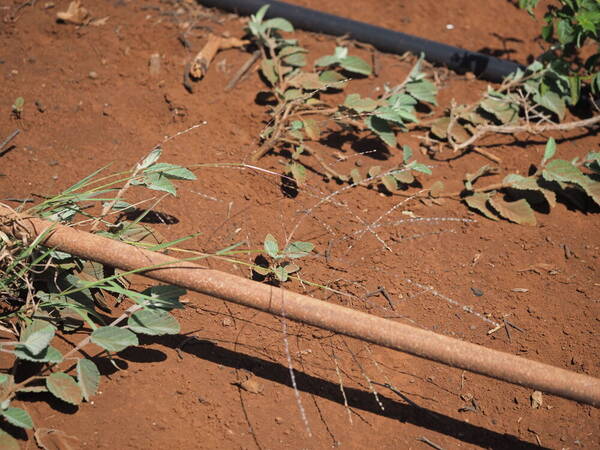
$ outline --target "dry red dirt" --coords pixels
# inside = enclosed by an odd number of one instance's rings
[[[31,413],[37,426],[65,432],[54,436],[56,448],[348,448],[429,448],[422,437],[444,448],[600,448],[600,410],[545,394],[540,409],[532,409],[529,390],[288,322],[287,341],[306,423],[302,419],[290,377],[281,322],[276,318],[199,295],[187,295],[191,307],[177,314],[182,324],[182,335],[143,340],[141,346],[118,354],[122,371],[98,359],[104,372],[99,396],[78,408],[28,398],[18,403]],[[600,319],[599,214],[574,210],[561,203],[549,214],[536,213],[539,226],[529,227],[487,220],[452,201],[437,206],[408,201],[382,218],[376,236],[365,228],[404,199],[361,188],[345,190],[336,200],[306,212],[339,186],[311,172],[308,185],[295,199],[282,196],[279,177],[264,172],[221,167],[196,167],[197,181],[179,184],[179,197],[164,200],[157,209],[179,219],[177,224],[155,226],[169,239],[197,232],[201,234],[185,246],[210,252],[244,240],[250,249],[259,249],[267,232],[284,240],[299,222],[293,238],[315,242],[317,252],[303,261],[302,278],[345,292],[341,295],[293,282],[285,286],[330,301],[581,373],[600,377],[598,328]],[[157,143],[204,120],[208,123],[164,144],[164,161],[185,165],[246,161],[255,148],[268,116],[255,97],[265,86],[254,71],[231,91],[223,91],[231,76],[249,57],[239,49],[221,52],[192,95],[182,85],[183,67],[203,45],[207,31],[242,36],[243,21],[237,16],[198,7],[191,2],[118,0],[85,3],[95,18],[109,17],[103,25],[80,27],[55,22],[56,12],[67,8],[68,1],[36,2],[19,10],[15,22],[0,22],[0,139],[18,127],[22,129],[11,150],[0,155],[0,199],[54,194],[107,163],[116,171],[131,167]],[[299,0],[295,3],[471,49],[494,52],[523,63],[539,52],[537,25],[509,1],[424,0],[417,2],[394,0],[326,2]],[[500,169],[526,172],[531,162],[540,160],[545,141],[542,137],[488,137],[488,150],[503,160]],[[372,94],[375,87],[403,79],[413,60],[378,53],[379,77],[354,81],[353,91]],[[490,162],[473,152],[450,162],[432,161],[418,151],[418,159],[434,165],[434,176],[459,189],[463,174]],[[475,101],[487,83],[442,71],[440,103]],[[599,138],[576,132],[556,136],[564,159],[598,148]],[[329,152],[328,161],[335,165],[334,150],[351,158],[344,164],[374,164],[375,159],[355,153],[374,143],[348,142]],[[336,43],[332,37],[297,32],[313,58],[330,52]],[[488,334],[491,324],[447,301],[446,297],[473,308],[487,320],[501,321],[504,316],[520,328]],[[375,384],[377,399],[367,380],[393,384],[421,408],[409,404],[393,392]],[[273,172],[281,172],[281,156],[267,155],[257,165]],[[10,116],[12,102],[20,95],[26,100],[23,116],[18,121]],[[178,39],[184,25],[194,22],[202,27],[189,34],[190,51]],[[148,71],[149,57],[160,53],[160,73],[153,78]],[[390,293],[394,311],[382,296],[366,296],[381,285]],[[225,270],[249,277],[246,267],[210,263]],[[0,1],[1,17],[12,13],[20,2]],[[418,131],[399,138],[418,150]],[[412,217],[469,219],[473,221],[408,220]],[[367,49],[352,50],[368,59]],[[36,447],[31,436],[22,445]],[[239,387],[249,377],[249,391]],[[345,407],[339,380],[348,399]]]

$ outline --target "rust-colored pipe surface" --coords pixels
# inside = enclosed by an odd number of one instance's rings
[[[15,236],[27,236],[30,240],[52,227],[42,242],[46,246],[55,248],[73,255],[127,271],[158,265],[163,267],[140,272],[143,276],[280,316],[393,349],[494,378],[596,406],[600,406],[600,379],[577,373],[466,342],[319,300],[300,294],[215,270],[207,269],[190,262],[179,262],[173,257],[145,250],[99,236],[39,219],[17,215],[10,209],[0,205],[0,230]]]

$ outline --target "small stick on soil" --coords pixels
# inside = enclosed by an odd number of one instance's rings
[[[238,70],[230,80],[224,89],[226,92],[229,91],[235,87],[239,81],[243,79],[250,69],[259,58],[260,56],[260,51],[256,50],[258,51],[253,52],[251,56]]]
[[[501,164],[502,160],[496,156],[478,147],[473,147],[471,150],[474,152],[479,154],[485,157],[498,164]]]
[[[193,61],[189,70],[189,75],[194,79],[202,79],[206,74],[211,62],[219,50],[242,47],[249,43],[249,41],[235,38],[225,38],[211,34],[208,37],[208,41],[196,56]]]
[[[4,148],[6,146],[20,133],[20,129],[15,129],[0,145],[0,150],[1,152]]]
[[[437,450],[444,450],[443,447],[442,447],[423,436],[418,438],[417,439],[417,440],[425,443],[433,448]]]

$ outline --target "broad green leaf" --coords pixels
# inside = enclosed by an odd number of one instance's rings
[[[600,207],[600,182],[595,181],[588,177],[584,177],[589,181],[586,183],[580,183],[580,185],[589,197],[590,196]]]
[[[269,4],[265,4],[258,10],[256,14],[252,16],[255,22],[260,23],[261,23],[266,13],[270,6]]]
[[[147,309],[143,309],[136,312],[129,317],[128,322],[129,329],[134,332],[140,334],[154,335],[177,334],[180,330],[179,324],[173,316],[164,310]]]
[[[284,267],[288,275],[299,271],[300,269],[300,267],[298,265],[294,264],[286,264]]]
[[[273,18],[263,22],[263,27],[267,29],[273,29],[280,30],[286,32],[293,32],[294,30],[293,25],[287,20],[283,18]]]
[[[570,101],[569,101],[571,105],[575,105],[579,102],[580,98],[581,90],[581,78],[576,75],[568,77],[570,93]]]
[[[252,268],[253,271],[263,276],[266,276],[271,273],[271,269],[267,267],[264,267],[255,265]]]
[[[413,152],[410,146],[406,145],[404,145],[402,146],[403,156],[403,163],[406,164],[409,162],[413,155]]]
[[[46,385],[51,393],[58,398],[68,403],[75,405],[79,405],[83,398],[81,389],[72,376],[61,372],[54,372],[46,378]]]
[[[10,407],[1,411],[2,416],[10,423],[15,426],[26,429],[33,429],[33,422],[29,414],[24,410],[20,408]]]
[[[596,33],[600,26],[600,11],[581,10],[575,14],[575,19],[583,29],[591,33]]]
[[[510,187],[519,190],[527,190],[540,192],[544,197],[548,203],[550,207],[556,207],[556,194],[552,191],[542,188],[538,183],[536,177],[524,177],[517,174],[509,174],[504,178],[503,183],[504,184],[510,185]]]
[[[397,109],[387,106],[376,108],[376,110],[373,113],[375,116],[387,121],[391,121],[403,125],[406,121],[415,122],[417,121],[417,119],[413,112],[408,110]]]
[[[366,126],[370,129],[376,134],[388,145],[392,147],[395,147],[397,143],[396,138],[394,133],[390,127],[387,121],[374,116],[370,116],[365,120]]]
[[[339,88],[342,87],[347,80],[344,76],[337,72],[333,70],[323,71],[319,76],[319,80],[323,83],[327,85],[327,87]]]
[[[364,75],[372,75],[372,67],[365,61],[359,57],[355,56],[347,56],[339,61],[340,66],[347,71]]]
[[[184,167],[172,164],[166,163],[156,163],[144,172],[149,173],[159,173],[166,177],[170,179],[187,180],[196,180],[196,175],[188,169]]]
[[[23,330],[20,337],[20,343],[33,355],[37,355],[48,347],[54,336],[55,332],[55,327],[49,323],[41,320],[35,320]]]
[[[136,208],[126,201],[119,200],[112,204],[111,209],[115,211],[126,212],[136,210],[134,209]],[[112,203],[111,201],[108,201],[103,203],[103,207],[106,207]]]
[[[330,66],[338,63],[339,62],[339,58],[338,58],[334,55],[327,55],[317,59],[315,62],[315,66],[317,67],[321,67]]]
[[[356,185],[361,183],[364,179],[361,174],[359,170],[356,168],[355,168],[351,170],[350,175],[352,179],[352,183]]]
[[[352,109],[358,112],[371,112],[375,110],[379,106],[379,102],[373,99],[369,98],[361,98],[359,94],[354,93],[347,96],[344,102],[344,106],[350,109]]]
[[[281,58],[292,55],[292,54],[301,53],[308,53],[308,50],[302,47],[298,46],[294,46],[290,45],[285,47],[279,51],[278,56]]]
[[[307,176],[306,169],[303,165],[299,163],[294,161],[289,165],[289,170],[298,185],[303,185],[306,181]]]
[[[92,342],[110,352],[119,352],[130,346],[135,346],[139,344],[137,336],[129,330],[113,326],[104,326],[106,327],[101,327],[94,330],[90,337],[91,341]]]
[[[185,307],[179,302],[179,298],[185,294],[186,290],[178,286],[168,285],[156,285],[146,289],[140,294],[151,297],[150,299],[145,299],[149,306],[166,310],[177,309],[182,309]]]
[[[377,176],[381,173],[381,166],[373,166],[369,168],[368,172],[368,176],[371,178],[373,178]]]
[[[13,108],[17,110],[17,111],[21,111],[23,109],[25,101],[23,97],[19,97],[15,99],[13,106]]]
[[[538,93],[534,94],[533,100],[538,104],[552,112],[556,113],[560,120],[563,120],[566,110],[566,106],[564,100],[556,93],[552,91],[548,91],[542,95],[543,94]]]
[[[543,158],[541,162],[542,166],[546,164],[550,159],[554,157],[556,150],[556,144],[555,140],[552,137],[548,139],[545,149]]]
[[[313,243],[300,241],[296,241],[291,243],[285,248],[284,253],[286,257],[291,258],[298,258],[303,257],[310,253],[314,248]]]
[[[517,106],[509,102],[494,98],[485,98],[479,105],[483,110],[491,114],[499,120],[503,124],[508,124],[516,121],[519,117],[519,111]]]
[[[285,269],[285,267],[279,266],[277,266],[274,270],[273,272],[277,280],[281,282],[286,282],[288,279],[288,273]]]
[[[489,203],[500,216],[518,224],[535,225],[536,223],[536,219],[533,210],[525,199],[521,199],[513,202],[506,202],[499,198],[493,197],[489,199]]]
[[[0,429],[0,448],[4,449],[5,450],[19,450],[22,448],[21,447],[18,441],[10,435],[4,431]]]
[[[474,210],[478,211],[486,217],[492,220],[497,221],[498,217],[490,210],[487,204],[493,195],[493,193],[474,193],[472,196],[468,196],[463,199],[468,206]]]
[[[406,169],[408,169],[431,175],[432,173],[431,169],[426,165],[425,165],[414,160],[407,165],[406,164]]]
[[[548,181],[568,182],[578,184],[585,184],[587,181],[580,169],[567,160],[556,159],[549,162],[545,167],[542,173],[543,178]]]
[[[51,346],[47,347],[39,353],[35,355],[31,354],[24,346],[17,345],[14,350],[14,353],[17,358],[34,362],[41,363],[57,363],[62,361],[62,354],[55,348]]]
[[[575,30],[568,19],[562,19],[558,21],[556,28],[557,36],[560,43],[564,45],[572,42],[575,38],[576,33]]]
[[[79,359],[77,363],[77,381],[84,399],[89,402],[91,397],[96,394],[100,381],[100,373],[95,363],[88,359]]]
[[[404,184],[412,184],[415,180],[415,178],[410,169],[405,168],[405,169],[400,170],[392,172],[393,177],[398,181]]]
[[[305,90],[318,90],[326,88],[325,84],[319,79],[319,75],[316,73],[300,72],[289,79],[288,82],[289,85],[295,87],[299,87]]]
[[[397,181],[395,177],[391,175],[386,175],[381,178],[382,183],[388,191],[392,193],[396,191],[398,189],[398,185]]]
[[[307,63],[305,54],[301,53],[295,53],[290,55],[283,58],[282,59],[283,62],[291,66],[298,67],[302,67],[306,65]]]
[[[288,88],[284,93],[284,99],[287,101],[291,101],[300,98],[304,95],[302,90],[301,89],[293,88]]]
[[[272,234],[267,234],[264,241],[264,248],[266,252],[270,257],[274,258],[278,255],[279,251],[279,248],[278,243],[274,236],[270,235]]]
[[[141,170],[141,169],[145,169],[149,167],[153,164],[160,158],[162,151],[161,147],[156,147],[158,148],[153,149],[137,167]]]
[[[159,191],[166,192],[175,196],[176,194],[176,189],[172,182],[163,174],[159,173],[148,173],[140,180],[135,180],[130,183],[136,185],[144,185],[151,190],[155,190]]]
[[[406,86],[406,91],[412,96],[418,100],[424,102],[436,105],[436,99],[437,89],[435,85],[431,82],[423,79],[423,80],[409,82]]]
[[[263,75],[269,82],[273,86],[275,86],[278,80],[278,78],[275,67],[273,59],[262,59],[261,61],[260,68]]]

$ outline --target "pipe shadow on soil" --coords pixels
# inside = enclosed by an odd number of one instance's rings
[[[401,421],[444,434],[464,442],[486,448],[539,449],[539,446],[522,440],[512,435],[500,433],[447,416],[422,407],[418,408],[396,400],[379,392],[379,398],[386,409],[382,411],[370,392],[355,388],[345,387],[348,404],[351,407]],[[261,358],[230,350],[206,340],[196,339],[183,345],[187,336],[177,336],[156,338],[151,341],[176,349],[205,360],[231,368],[247,370],[259,377],[287,386],[291,386],[288,367]],[[296,368],[295,373],[298,390],[344,405],[340,392],[339,385],[325,379],[313,376]]]

